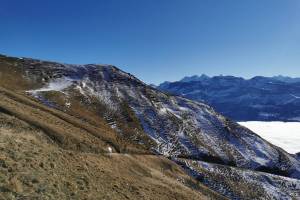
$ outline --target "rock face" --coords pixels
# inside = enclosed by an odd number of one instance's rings
[[[91,124],[96,124],[100,120],[104,124],[108,124],[115,134],[105,135],[105,144],[113,147],[115,152],[124,153],[130,153],[147,154],[151,153],[160,154],[181,164],[189,173],[200,181],[222,194],[231,198],[245,197],[238,190],[228,189],[226,181],[219,181],[212,175],[203,180],[199,178],[203,172],[200,167],[194,167],[188,162],[183,162],[181,158],[193,162],[207,162],[221,165],[220,170],[226,170],[238,167],[235,173],[242,174],[245,168],[255,175],[255,179],[248,175],[246,179],[245,186],[257,183],[262,176],[271,177],[282,180],[286,180],[290,183],[286,187],[282,187],[270,178],[270,185],[280,192],[271,198],[280,198],[280,194],[288,196],[290,190],[290,198],[300,196],[299,192],[300,162],[293,156],[266,141],[251,131],[235,123],[214,111],[211,107],[205,104],[193,101],[177,96],[170,95],[148,86],[130,74],[124,72],[114,66],[106,65],[68,65],[29,59],[20,59],[4,57],[0,57],[0,84],[9,89],[16,91],[26,91],[27,95],[36,99],[52,109],[63,111]],[[270,197],[267,186],[255,197]],[[11,84],[17,81],[11,77],[18,76],[18,84]],[[89,151],[96,151],[93,145]],[[208,165],[212,170],[214,165]],[[291,177],[288,179],[281,176]]]
[[[228,117],[237,121],[300,121],[300,82],[298,78],[292,78],[280,76],[272,77],[257,77],[247,80],[242,78],[231,76],[222,76],[208,77],[203,75],[199,77],[198,76],[186,77],[180,81],[170,83],[170,82],[162,83],[158,88],[163,91],[169,92],[173,94],[180,95],[193,100],[206,103],[214,107],[219,112]]]

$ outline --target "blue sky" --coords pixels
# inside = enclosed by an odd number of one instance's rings
[[[75,0],[25,0],[0,0],[0,53],[15,56],[30,57],[78,64],[89,63],[104,63],[116,65],[122,69],[135,75],[143,81],[156,84],[166,80],[177,80],[187,75],[201,74],[216,75],[220,74],[242,76],[247,78],[257,75],[273,76],[279,74],[293,76],[300,76],[300,0],[294,0]]]

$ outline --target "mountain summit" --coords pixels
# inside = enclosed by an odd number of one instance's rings
[[[188,77],[188,76],[183,78],[183,79],[180,80],[180,82],[186,82],[199,81],[206,80],[210,78],[210,77],[204,74],[203,74],[200,76],[196,75]]]
[[[187,183],[186,179],[178,181],[185,186],[204,194],[203,184],[210,188],[209,195],[216,195],[212,190],[232,199],[280,198],[285,197],[290,198],[299,197],[300,162],[292,155],[264,140],[254,133],[218,113],[210,106],[181,97],[167,94],[147,85],[133,76],[111,65],[72,65],[22,58],[16,58],[0,56],[0,85],[7,101],[3,101],[0,105],[0,111],[32,125],[40,131],[44,132],[50,142],[67,151],[85,153],[94,155],[112,153],[119,155],[139,155],[144,159],[148,155],[167,158],[179,165],[193,178],[198,181],[197,187]],[[153,161],[149,164],[155,168],[166,161],[159,160]],[[136,169],[135,173],[145,176],[144,166]],[[36,105],[38,109],[22,113],[22,109],[31,109],[28,105]],[[232,78],[224,78],[221,84],[229,84]],[[23,99],[24,108],[20,107],[15,100]],[[44,112],[51,113],[51,118],[44,117]],[[240,183],[234,182],[238,176]],[[30,117],[25,113],[31,113]]]

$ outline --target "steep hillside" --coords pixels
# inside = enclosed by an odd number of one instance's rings
[[[39,112],[27,117],[21,112],[15,116],[42,129],[45,133],[67,151],[74,150],[89,153],[101,153],[109,151],[109,147],[116,153],[141,154],[160,154],[173,160],[181,165],[195,178],[209,187],[231,198],[242,198],[251,195],[257,198],[280,198],[280,196],[299,197],[300,162],[293,156],[264,140],[254,133],[217,113],[209,106],[180,97],[167,94],[148,86],[131,75],[109,65],[69,65],[30,59],[20,59],[1,56],[0,61],[0,84],[7,95],[11,93],[18,94],[30,101],[26,105],[38,104]],[[230,166],[240,168],[235,172],[242,176],[244,169],[249,169],[255,176],[248,176],[248,181],[244,183],[244,187],[255,185],[262,176],[267,177],[270,185],[280,191],[278,195],[270,195],[267,187],[262,189],[262,192],[253,194],[251,190],[246,190],[243,195],[236,189],[231,189],[226,186],[226,181],[222,181],[222,176],[218,176],[218,182],[212,174],[204,179],[198,179],[202,173],[201,168],[195,168],[187,162],[183,162],[179,159],[187,159],[193,162],[205,162],[221,164],[222,170],[231,169]],[[289,183],[287,187],[283,187],[274,181],[271,174],[281,175],[276,178]],[[10,101],[6,101],[7,105],[1,107],[4,113],[17,113],[9,106]],[[76,124],[76,128],[68,127],[63,121]],[[49,112],[55,117],[45,118],[44,112]],[[41,123],[49,119],[53,124]],[[62,111],[67,114],[56,114]],[[208,184],[214,181],[214,185]],[[13,99],[19,98],[15,95]],[[281,176],[291,177],[289,179]],[[64,136],[60,135],[64,131]],[[266,173],[256,172],[261,171]]]
[[[199,76],[186,77],[180,81],[172,82],[165,82],[158,87],[160,90],[169,92],[173,94],[180,95],[193,100],[206,103],[214,107],[219,112],[228,117],[237,121],[300,121],[300,83],[299,79],[280,76],[274,77],[257,77],[247,80],[239,77],[229,76],[220,76],[210,77],[203,75],[199,77]]]
[[[55,109],[49,108],[20,93],[12,92],[0,87],[0,199],[132,199],[225,199],[188,176],[181,168],[173,162],[161,156],[152,155],[141,149],[136,153],[126,154],[117,153],[124,145],[121,141],[116,139],[115,131],[101,123],[95,125]],[[110,153],[110,147],[115,153]]]
[[[300,199],[300,181],[298,180],[275,175],[268,174],[263,172],[256,172],[239,168],[210,163],[199,161],[184,159],[178,159],[177,162],[187,169],[194,177],[202,182],[214,190],[218,192],[223,194],[231,199]]]

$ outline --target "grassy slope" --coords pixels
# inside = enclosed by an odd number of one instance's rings
[[[123,140],[101,119],[96,116],[89,115],[88,111],[83,112],[78,116],[66,113],[43,105],[24,93],[24,89],[30,84],[20,77],[18,77],[20,72],[2,67],[10,67],[0,62],[1,71],[0,78],[0,199],[205,199],[209,198],[222,199],[219,195],[187,176],[179,166],[165,158],[149,154],[147,150]],[[108,147],[112,147],[116,153],[107,154]],[[121,154],[126,152],[130,154]]]
[[[148,149],[153,146],[153,142],[151,140],[143,131],[139,124],[133,116],[128,108],[128,118],[120,117],[116,117],[118,121],[118,125],[122,130],[122,136],[111,129],[103,115],[105,113],[106,109],[104,105],[100,104],[98,100],[91,98],[87,99],[76,91],[68,91],[71,93],[67,95],[60,92],[51,91],[42,93],[42,96],[50,102],[54,102],[56,109],[54,110],[44,105],[40,105],[38,100],[30,96],[25,94],[25,91],[42,87],[44,83],[42,83],[41,79],[51,75],[51,72],[45,72],[35,65],[40,63],[33,64],[33,63],[28,64],[24,60],[16,58],[1,56],[0,54],[0,92],[4,92],[14,98],[20,99],[27,104],[38,107],[42,111],[50,112],[54,115],[59,118],[63,117],[63,120],[70,121],[80,127],[85,129],[88,133],[104,140],[118,152],[127,152],[142,153],[149,152]],[[41,75],[39,75],[33,78],[25,77],[26,71],[29,68]],[[71,105],[67,110],[65,105],[68,101]],[[142,145],[137,142],[141,140],[146,144]],[[55,134],[56,130],[52,130],[50,134]],[[68,114],[66,118],[63,113],[63,112]],[[47,64],[47,61],[42,64]],[[59,117],[57,114],[59,111]],[[96,149],[100,149],[97,146]],[[134,136],[138,138],[133,138]]]
[[[40,130],[14,117],[4,114],[0,114],[1,123],[0,128],[0,198],[3,199],[177,199],[206,199],[210,191],[204,187],[200,189],[208,194],[203,194],[187,187],[178,180],[184,181],[188,183],[197,184],[192,180],[178,166],[166,159],[161,157],[149,155],[101,154],[87,153],[62,149],[50,139]]]

